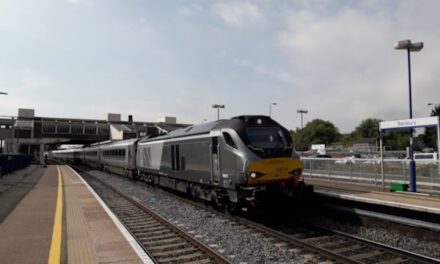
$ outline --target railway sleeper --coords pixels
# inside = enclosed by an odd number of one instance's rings
[[[136,228],[150,228],[157,227],[158,225],[158,224],[163,227],[163,224],[160,223],[156,221],[152,221],[146,222],[141,219],[134,221],[127,221],[123,219],[124,224],[125,224],[131,228],[135,229]]]
[[[154,224],[158,224],[162,225],[162,224],[154,220],[155,221],[143,221],[141,218],[140,220],[134,221],[133,222],[127,221],[122,221],[127,224],[125,225],[130,225],[131,228],[141,228],[156,225]]]
[[[374,250],[374,251],[363,253],[351,256],[350,258],[352,258],[356,260],[367,259],[381,255],[385,254],[385,252],[381,251]]]
[[[153,220],[155,219],[153,219],[147,214],[143,212],[139,213],[131,212],[133,213],[121,212],[115,212],[122,217],[127,217],[138,218],[142,218],[147,219],[151,221]]]
[[[321,247],[328,249],[335,249],[343,247],[350,246],[351,244],[346,241],[343,241],[339,240],[337,241],[330,241],[326,243],[320,244],[320,248]]]
[[[302,241],[309,243],[315,243],[315,242],[319,243],[321,241],[325,240],[334,239],[334,236],[330,236],[326,235],[327,236],[318,236],[306,238],[303,238]]]
[[[170,229],[161,225],[159,226],[155,225],[157,226],[145,226],[145,228],[137,232],[140,233],[147,233],[145,232],[151,233],[155,233],[159,232],[163,233],[164,232],[168,232],[169,230]]]
[[[355,245],[348,247],[341,248],[332,250],[332,252],[339,254],[349,253],[349,252],[365,248],[365,247],[366,246],[362,245],[355,244]]]
[[[167,228],[162,229],[164,230],[152,231],[150,233],[150,230],[141,231],[139,234],[140,235],[155,236],[154,237],[158,236],[162,236],[167,234],[170,233],[174,233]]]
[[[179,237],[179,238],[172,239],[158,240],[154,241],[148,240],[142,240],[142,242],[147,248],[153,247],[153,248],[157,246],[157,247],[164,246],[172,244],[172,245],[177,244],[175,245],[181,244],[183,243],[188,244],[188,241],[184,240],[184,239]]]
[[[181,241],[186,241],[182,238],[178,237],[176,237],[174,233],[170,236],[162,238],[156,237],[152,239],[149,237],[139,237],[140,240],[146,245],[162,245],[170,243],[177,243]]]
[[[162,251],[177,248],[175,249],[184,247],[188,245],[188,242],[182,241],[183,242],[175,243],[167,243],[163,245],[151,246],[148,247],[148,250],[151,251]]]
[[[378,262],[377,264],[400,264],[405,262],[409,260],[408,259],[399,257],[391,259]]]
[[[129,214],[121,213],[117,215],[120,215],[122,217],[127,218],[127,220],[135,221],[136,220],[141,220],[145,221],[146,220],[152,221],[155,219],[153,219],[148,215],[144,213],[145,214]]]
[[[136,235],[138,238],[154,242],[155,241],[159,241],[171,239],[177,238],[181,239],[183,239],[179,237],[174,233],[171,232],[163,235],[155,235],[153,236],[147,233],[143,233],[137,234]]]
[[[138,222],[129,222],[125,221],[123,222],[127,225],[130,225],[131,229],[143,228],[150,227],[163,226],[162,224],[157,222],[158,221],[147,221],[147,222],[140,220],[136,221]],[[143,222],[140,222],[141,221]]]
[[[153,254],[156,258],[164,257],[177,256],[175,257],[181,256],[185,256],[194,254],[201,251],[198,250],[198,249],[191,245],[192,244],[187,243],[187,247],[180,248],[175,250],[169,250],[163,251]]]
[[[205,254],[198,252],[190,255],[185,255],[173,257],[166,257],[159,259],[158,259],[160,263],[179,263],[196,262],[200,260],[200,259],[204,259],[206,258]]]
[[[130,229],[131,231],[139,233],[143,232],[147,232],[151,229],[150,228],[158,227],[156,226],[161,226],[160,223],[159,225],[155,226],[157,225],[152,226],[154,225],[142,226],[130,227]]]
[[[214,262],[213,261],[213,260],[207,257],[208,258],[202,259],[201,259],[194,261],[188,262],[185,264],[205,264],[216,263]]]

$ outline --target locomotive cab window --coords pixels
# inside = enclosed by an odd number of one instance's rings
[[[268,149],[281,148],[287,148],[288,146],[287,141],[282,132],[279,128],[273,127],[251,127],[246,129],[246,133],[251,145],[256,148]]]
[[[234,142],[230,134],[225,132],[223,132],[223,136],[227,145],[229,145],[229,146],[234,148],[237,149],[237,147]]]

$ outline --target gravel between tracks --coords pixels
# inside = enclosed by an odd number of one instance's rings
[[[296,263],[300,264],[305,263],[315,263],[309,259],[306,259],[298,253],[299,249],[295,250],[291,250],[283,249],[274,245],[271,241],[266,240],[248,230],[243,230],[238,226],[231,224],[223,218],[172,197],[158,190],[147,188],[143,185],[137,185],[127,179],[107,174],[97,171],[89,171],[89,173],[110,184],[123,192],[128,193],[137,200],[145,204],[169,220],[179,223],[179,226],[217,250],[222,254],[235,263]]]
[[[238,226],[232,225],[223,218],[172,197],[161,191],[148,188],[144,185],[135,184],[128,179],[103,173],[99,171],[88,172],[109,183],[149,206],[166,218],[180,224],[183,228],[209,245],[213,245],[218,251],[235,263],[315,263],[314,260],[304,258],[298,253],[300,249],[288,250],[274,245],[272,241],[267,241],[247,230],[243,230]],[[383,228],[365,227],[338,221],[338,219],[315,218],[310,220],[324,226],[361,237],[435,258],[440,259],[440,242],[436,239],[428,238],[424,239],[412,234],[406,236]]]
[[[338,221],[335,219],[315,218],[310,220],[319,225],[323,226],[343,232],[388,245],[406,250],[412,252],[431,257],[431,258],[440,259],[440,243],[439,234],[435,237],[420,237],[420,234],[408,233],[410,234],[402,234],[402,233],[380,227],[366,227]]]

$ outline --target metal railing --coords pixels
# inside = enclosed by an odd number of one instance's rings
[[[342,159],[328,158],[316,158],[302,157],[303,169],[303,176],[305,177],[344,181],[351,182],[360,182],[380,186],[383,184],[387,186],[390,182],[409,183],[409,160],[403,159],[384,159],[383,165],[384,175],[384,180],[382,177],[381,158],[371,159],[343,158]],[[431,161],[417,161],[416,165],[417,183],[418,187],[436,189],[440,189],[440,183],[439,160],[433,160]]]

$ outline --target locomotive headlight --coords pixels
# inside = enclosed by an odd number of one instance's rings
[[[294,176],[298,176],[302,175],[302,169],[295,169],[289,172],[289,173]]]
[[[260,172],[250,172],[249,174],[250,178],[255,179],[259,178],[260,177],[264,176],[264,174]]]

